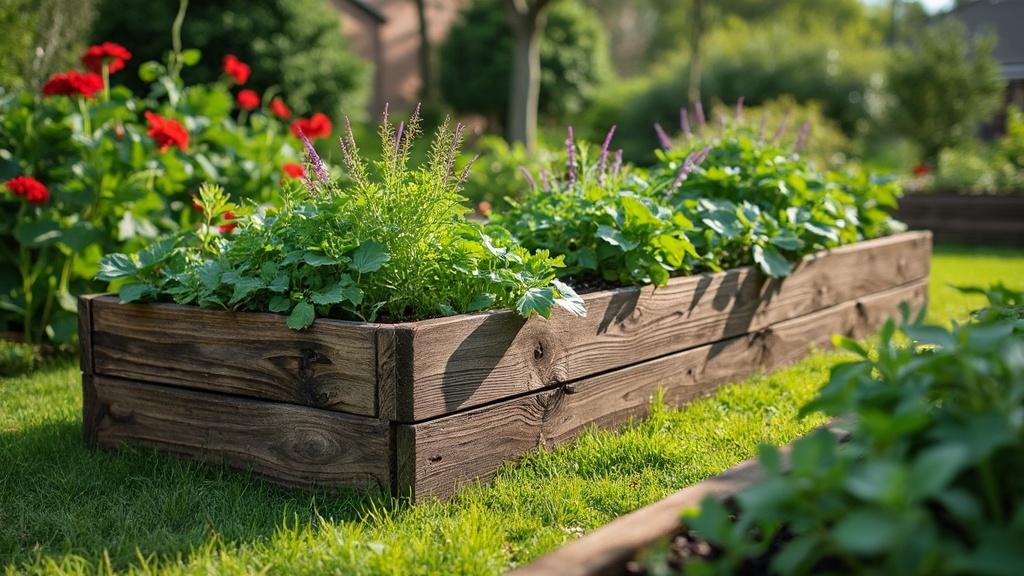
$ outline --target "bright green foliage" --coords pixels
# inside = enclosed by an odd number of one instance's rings
[[[954,191],[962,193],[993,194],[1017,193],[1024,190],[1024,114],[1014,106],[1007,108],[1006,133],[993,143],[974,142],[942,150],[938,156],[933,176],[925,178],[925,190]]]
[[[506,198],[518,201],[522,200],[527,189],[522,172],[524,168],[532,172],[537,172],[554,159],[555,154],[540,147],[534,155],[528,155],[522,143],[509,144],[502,137],[494,135],[485,135],[475,143],[474,149],[479,155],[478,159],[474,162],[465,182],[463,192],[472,207],[476,207],[482,202],[488,202],[493,211],[499,213],[504,212],[508,207]]]
[[[494,220],[504,225],[526,246],[533,249],[543,249],[564,257],[566,266],[560,272],[561,276],[578,280],[601,279],[624,285],[646,284],[663,285],[672,276],[692,271],[696,256],[686,231],[693,227],[686,218],[672,211],[664,200],[642,192],[647,183],[618,157],[608,154],[608,139],[594,158],[592,148],[574,143],[570,129],[565,170],[555,175],[542,171],[521,203],[514,202],[508,213],[495,215]]]
[[[879,343],[870,351],[857,342],[836,336],[836,344],[859,358],[836,366],[817,399],[805,406],[802,413],[824,412],[828,416],[850,415],[851,440],[842,446],[832,434],[822,431],[794,441],[788,470],[784,470],[776,447],[761,448],[761,463],[769,478],[737,494],[735,515],[712,499],[685,522],[723,552],[715,561],[686,567],[686,574],[734,574],[746,566],[767,564],[770,574],[814,574],[825,570],[837,574],[1009,574],[1024,563],[1024,456],[1024,321],[1007,311],[1024,303],[1024,293],[998,288],[989,292],[992,308],[977,315],[974,321],[948,329],[905,317],[899,328],[891,319],[881,330]]]
[[[900,229],[900,225],[891,218],[900,190],[894,183],[850,171],[815,171],[800,155],[775,145],[771,134],[761,134],[743,126],[725,128],[717,136],[704,126],[705,137],[684,136],[682,145],[656,152],[662,164],[651,172],[651,193],[667,195],[670,206],[695,224],[689,235],[706,268],[716,271],[755,263],[769,276],[787,276],[793,261],[814,252],[884,235]],[[680,180],[689,156],[708,148],[707,157]]]
[[[462,14],[460,23],[453,26],[440,49],[440,86],[447,102],[461,113],[481,114],[496,121],[499,129],[505,125],[509,103],[512,59],[512,37],[500,0],[475,0]],[[610,76],[610,64],[604,31],[596,15],[576,0],[562,0],[554,3],[546,10],[545,24],[541,41],[541,79],[539,114],[551,118],[563,118],[579,113],[595,98]]]
[[[370,85],[370,68],[350,49],[343,34],[336,9],[321,0],[269,0],[258,2],[243,0],[192,0],[188,4],[182,32],[183,44],[201,49],[204,57],[184,74],[188,84],[207,84],[222,78],[222,58],[230,53],[252,67],[247,86],[261,93],[276,89],[300,116],[320,111],[335,119],[345,116],[357,117],[362,114]],[[147,85],[138,81],[137,65],[150,60],[158,60],[172,47],[171,26],[178,10],[179,1],[138,2],[131,0],[99,0],[91,38],[94,43],[112,41],[130,48],[135,57],[119,80],[140,94]]]
[[[217,187],[204,187],[200,201],[208,220],[201,228],[163,241],[135,255],[116,254],[103,258],[101,279],[133,278],[135,282],[121,286],[120,295],[124,301],[163,299],[206,307],[289,313],[288,326],[299,330],[311,324],[316,317],[400,321],[497,308],[514,308],[526,318],[535,313],[548,318],[555,304],[584,316],[582,300],[567,286],[554,278],[561,258],[549,258],[546,252],[531,253],[515,243],[504,229],[466,220],[454,165],[462,135],[461,124],[453,132],[446,123],[437,131],[425,166],[409,167],[409,159],[420,121],[417,115],[396,127],[385,120],[380,129],[384,158],[369,165],[360,157],[352,132],[341,142],[349,179],[344,187],[332,180],[312,147],[307,145],[306,189],[296,183],[285,191],[281,209],[258,209],[236,221],[238,227],[232,234],[216,234],[214,224],[226,210],[234,210]]]
[[[167,66],[150,62],[151,82],[164,94],[159,98],[139,98],[124,87],[106,88],[94,97],[22,93],[0,98],[0,184],[19,176],[32,177],[48,188],[49,200],[36,205],[0,187],[0,265],[6,273],[0,275],[0,330],[20,330],[29,342],[68,343],[76,337],[76,298],[80,293],[105,291],[107,284],[94,281],[103,254],[141,249],[166,232],[191,225],[197,217],[192,195],[205,180],[223,186],[235,199],[246,198],[262,204],[277,200],[284,164],[297,161],[298,139],[291,135],[286,124],[268,110],[269,101],[251,111],[238,111],[226,80],[186,87],[177,72],[199,56],[194,49],[170,54]],[[162,148],[150,133],[153,125],[144,115],[149,112],[178,123],[188,135],[188,142]]]
[[[996,42],[992,35],[969,40],[962,24],[951,18],[923,30],[913,39],[912,45],[898,49],[888,68],[888,89],[894,101],[890,122],[893,129],[901,132],[920,146],[925,161],[934,164],[941,150],[953,147],[974,137],[980,123],[990,118],[999,105],[1005,87],[997,63],[991,55]]]

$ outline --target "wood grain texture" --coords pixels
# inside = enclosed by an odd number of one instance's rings
[[[93,373],[93,356],[92,334],[93,330],[92,315],[92,301],[98,296],[94,295],[83,295],[78,298],[78,330],[80,353],[80,368],[84,375]]]
[[[420,500],[433,496],[447,499],[460,482],[491,479],[500,465],[536,448],[550,448],[573,438],[589,426],[610,427],[620,425],[631,417],[647,415],[652,398],[662,389],[665,401],[677,406],[709,393],[724,383],[738,380],[758,370],[776,368],[805,356],[813,347],[824,348],[831,346],[831,336],[836,333],[859,338],[871,333],[896,311],[900,301],[908,301],[918,310],[927,298],[927,279],[920,279],[905,285],[768,326],[754,332],[716,342],[494,404],[415,424],[398,424],[396,435],[398,489]]]
[[[408,423],[436,417],[644,361],[764,328],[774,323],[905,284],[928,276],[931,247],[930,232],[913,232],[851,245],[805,258],[786,279],[767,279],[750,266],[720,273],[672,279],[667,286],[623,289],[586,295],[587,318],[576,318],[556,308],[550,320],[536,318],[526,321],[511,312],[492,312],[397,325],[396,352],[399,356],[395,412],[398,421]]]
[[[694,485],[678,491],[663,499],[618,518],[594,531],[555,550],[524,566],[510,572],[508,576],[620,576],[625,570],[628,563],[653,544],[682,533],[684,527],[680,521],[682,511],[691,508],[698,508],[707,497],[724,500],[764,479],[766,475],[755,457],[751,458]],[[839,436],[841,440],[849,436],[842,423],[834,422],[820,427]],[[787,468],[791,444],[779,448],[783,469]]]
[[[342,484],[361,486],[372,484],[388,486],[392,480],[390,449],[390,424],[377,419],[346,415],[325,410],[180,389],[96,375],[86,386],[92,392],[86,395],[85,428],[100,448],[117,448],[122,442],[141,443],[187,457],[213,459],[238,469],[250,469],[279,484],[293,486],[333,485]]]
[[[122,304],[112,295],[92,299],[92,347],[93,369],[97,374],[290,403],[367,416],[377,416],[377,365],[375,325],[321,319],[302,331],[287,329],[283,315],[214,311],[168,304]]]

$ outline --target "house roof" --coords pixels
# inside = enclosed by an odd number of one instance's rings
[[[387,20],[386,16],[378,9],[365,0],[345,0],[350,4],[376,21],[381,24],[385,23]]]
[[[1024,79],[1024,0],[977,0],[950,11],[949,15],[963,22],[972,36],[990,31],[995,33],[998,39],[993,56],[1000,64],[1003,77],[1007,80],[1015,80]]]

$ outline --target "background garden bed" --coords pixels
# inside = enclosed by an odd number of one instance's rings
[[[86,444],[114,449],[123,441],[142,442],[191,457],[206,457],[253,470],[285,485],[378,484],[418,499],[449,496],[460,482],[490,479],[500,464],[539,447],[551,447],[574,437],[590,425],[613,426],[645,413],[660,388],[667,403],[679,405],[758,369],[778,366],[802,357],[814,346],[827,346],[834,332],[858,338],[877,328],[904,300],[919,308],[926,298],[932,235],[916,231],[844,247],[805,258],[787,279],[768,279],[752,268],[675,279],[662,288],[629,288],[586,295],[589,315],[583,319],[561,314],[526,321],[510,312],[494,312],[391,325],[320,320],[303,332],[288,330],[281,315],[209,311],[163,304],[125,305],[108,296],[82,298],[80,315],[84,401],[84,431]]]
[[[906,223],[911,230],[931,230],[937,243],[989,244],[996,245],[1024,245],[1024,194],[1003,195],[960,194],[949,192],[937,193],[907,194],[900,199],[895,218]]]

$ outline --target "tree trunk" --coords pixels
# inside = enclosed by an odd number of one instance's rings
[[[508,112],[507,139],[511,142],[522,142],[527,152],[531,154],[535,150],[540,82],[540,42],[545,8],[553,0],[503,0],[508,22],[513,35],[513,60]]]
[[[695,113],[695,107],[700,102],[701,92],[703,23],[702,0],[692,0],[692,14],[691,49],[689,68],[688,103],[690,111]]]
[[[422,82],[420,90],[420,97],[422,101],[432,101],[436,93],[436,84],[433,71],[430,39],[428,32],[428,24],[425,12],[425,0],[414,0],[417,12],[419,28],[419,37],[420,43],[418,53],[418,57]]]

